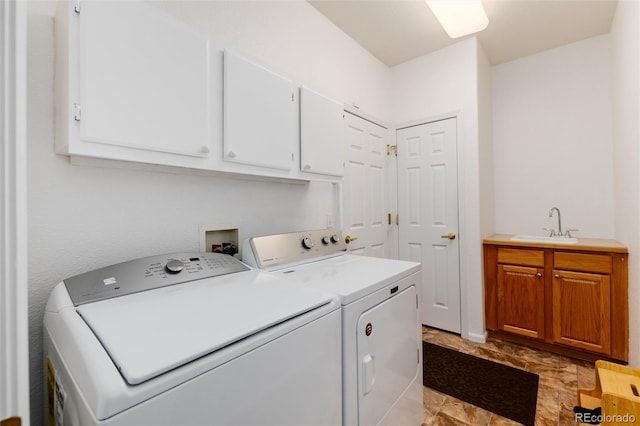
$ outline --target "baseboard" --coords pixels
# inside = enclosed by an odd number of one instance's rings
[[[488,335],[486,331],[481,334],[473,333],[467,333],[466,339],[467,339],[473,342],[480,343],[486,343]]]

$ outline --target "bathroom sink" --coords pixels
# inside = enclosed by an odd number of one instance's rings
[[[565,244],[578,244],[578,239],[574,237],[552,236],[542,236],[520,235],[516,235],[510,238],[513,241],[517,241],[537,243],[542,243]]]

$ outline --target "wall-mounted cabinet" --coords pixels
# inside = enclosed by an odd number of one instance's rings
[[[224,51],[224,159],[228,161],[290,171],[294,165],[296,143],[295,132],[297,89],[291,80],[235,53]]]
[[[628,362],[628,294],[627,249],[613,240],[582,239],[575,245],[515,243],[506,236],[497,235],[484,241],[485,289],[485,317],[487,329],[501,338],[544,348],[548,350],[589,359],[605,358]]]
[[[342,104],[303,85],[300,89],[300,139],[301,161],[300,166],[302,171],[342,177],[344,173],[344,139],[343,135],[344,129],[344,109]]]
[[[57,27],[59,42],[56,77],[57,87],[56,113],[58,117],[56,144],[57,151],[64,154],[119,159],[144,162],[149,151],[174,155],[207,158],[211,150],[210,134],[212,129],[209,39],[154,7],[142,2],[129,3],[93,2],[64,2],[59,6]]]
[[[300,85],[294,79],[244,57],[149,2],[59,2],[56,20],[56,152],[76,158],[88,158],[84,164],[94,159],[112,160],[290,180],[338,180],[342,174],[342,105],[306,88],[304,105],[299,100]],[[305,156],[305,170],[301,166],[301,155]],[[300,121],[304,117],[304,131]]]

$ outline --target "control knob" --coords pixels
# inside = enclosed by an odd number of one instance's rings
[[[304,237],[302,240],[302,245],[305,249],[309,249],[313,248],[314,245],[312,239],[309,237]]]
[[[170,259],[165,266],[165,268],[167,272],[172,274],[176,274],[182,271],[183,270],[185,265],[182,261],[175,259]]]
[[[335,244],[339,242],[340,240],[340,238],[335,234],[331,236],[331,242]]]
[[[324,236],[321,241],[324,245],[328,245],[330,242],[330,238],[326,236]]]

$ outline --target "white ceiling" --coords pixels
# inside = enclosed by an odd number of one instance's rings
[[[618,0],[483,0],[489,20],[489,26],[477,35],[492,64],[498,64],[569,43],[609,32],[616,6]],[[388,66],[393,66],[455,43],[462,39],[450,39],[435,18],[424,0],[308,0],[308,2],[348,35]]]

